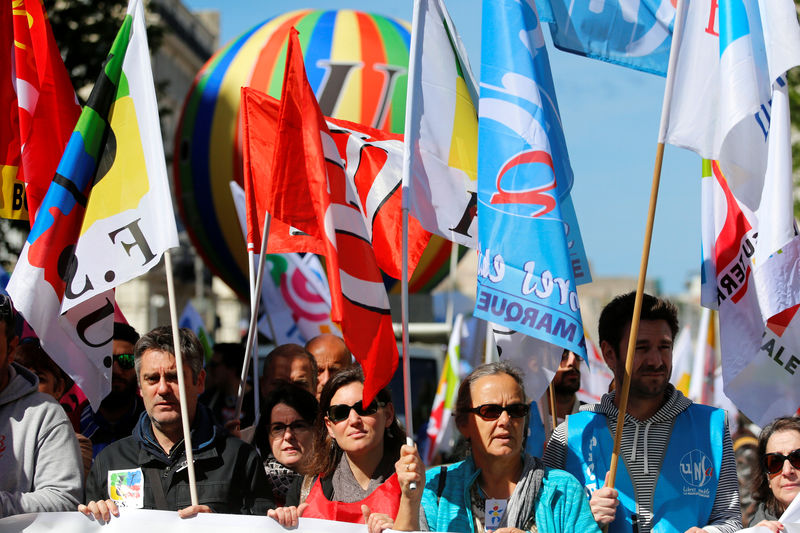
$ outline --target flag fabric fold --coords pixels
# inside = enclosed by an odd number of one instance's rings
[[[36,212],[46,193],[81,110],[51,29],[43,3],[39,0],[16,0],[6,3],[0,10],[0,43],[6,52],[0,55],[0,71],[3,75],[0,84],[0,109],[4,110],[0,123],[0,182],[2,186],[0,197],[0,218],[29,219],[33,223]]]
[[[343,162],[347,179],[354,184],[358,204],[367,221],[368,235],[381,270],[397,280],[401,277],[401,251],[402,235],[401,212],[401,192],[403,145],[402,136],[347,121],[325,117],[325,121],[339,159]],[[273,159],[275,151],[279,101],[257,90],[244,87],[242,91],[242,108],[245,196],[247,200],[247,237],[248,249],[260,249],[260,238],[265,213],[269,211],[269,191],[273,190]],[[315,235],[310,235],[284,222],[282,216],[272,216],[267,251],[271,253],[294,252],[309,252],[323,255],[325,251],[324,241]],[[430,238],[430,234],[413,217],[409,222],[409,276],[413,273]]]
[[[663,76],[666,75],[672,37],[672,28],[675,17],[674,0],[606,0],[579,2],[564,0],[536,0],[540,21],[549,24],[554,45],[561,50]]]
[[[110,50],[108,59],[82,112],[42,204],[8,286],[8,291],[18,309],[40,338],[43,347],[82,388],[95,408],[110,389],[111,345],[114,311],[113,287],[147,271],[158,263],[165,249],[178,245],[176,227],[168,186],[141,0],[131,0],[122,26]]]
[[[330,293],[322,266],[316,255],[307,253],[305,258],[296,253],[268,254],[264,266],[265,270],[263,280],[258,326],[260,332],[273,340],[277,344],[293,343],[303,345],[314,337],[323,333],[339,333],[338,327],[330,320]],[[244,234],[247,230],[245,191],[232,180],[231,186],[234,202]],[[253,259],[257,265],[259,258],[257,253]]]
[[[405,128],[404,182],[407,186],[409,210],[427,230],[459,244],[472,248],[477,248],[476,199],[478,123],[477,112],[477,91],[466,53],[442,0],[415,0],[410,51]]]
[[[332,319],[341,324],[343,336],[350,350],[361,364],[365,374],[364,402],[369,403],[377,392],[389,383],[398,365],[398,353],[393,330],[388,299],[382,280],[371,238],[372,229],[365,215],[366,204],[355,185],[355,171],[341,153],[321,111],[306,77],[297,31],[292,29],[290,33],[282,94],[268,211],[274,217],[322,241],[324,245],[332,302]]]
[[[800,28],[794,3],[790,0],[694,0],[684,3],[684,22],[680,40],[675,47],[676,67],[669,77],[674,80],[668,114],[664,117],[666,129],[658,140],[695,151],[704,158],[718,160],[725,174],[729,187],[738,200],[753,210],[758,208],[767,168],[768,139],[775,116],[774,100],[786,87],[785,71],[800,63]]]
[[[576,284],[591,281],[578,226],[569,199],[573,176],[569,161],[541,27],[531,4],[512,0],[492,1],[483,3],[483,20],[478,172],[479,258],[475,316],[554,345],[551,352],[559,354],[566,348],[586,359],[586,350]],[[541,391],[528,390],[532,397],[541,396]]]

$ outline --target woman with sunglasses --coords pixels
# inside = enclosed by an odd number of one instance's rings
[[[754,471],[752,495],[758,505],[750,523],[751,526],[764,526],[775,532],[783,530],[783,525],[777,520],[800,491],[800,417],[783,417],[775,420],[764,428],[759,436],[757,449],[759,460]]]
[[[464,461],[428,471],[419,514],[419,529],[430,531],[486,532],[505,533],[524,531],[545,531],[552,533],[565,531],[600,532],[594,520],[583,488],[574,477],[564,471],[545,468],[540,459],[524,453],[524,438],[529,405],[520,371],[503,362],[482,365],[474,369],[459,386],[455,409],[455,425],[469,443],[469,457]]]
[[[287,496],[286,506],[269,511],[268,516],[275,518],[285,527],[295,526],[299,516],[357,523],[366,523],[370,532],[377,532],[387,528],[411,530],[411,525],[395,519],[400,509],[404,510],[403,516],[410,517],[412,508],[419,506],[419,490],[411,490],[411,482],[422,486],[424,467],[414,447],[404,446],[405,435],[396,418],[389,391],[383,388],[367,407],[362,404],[364,375],[359,367],[352,367],[338,373],[324,385],[320,398],[320,412],[317,419],[314,449],[315,456],[309,470],[317,477],[296,482]]]
[[[314,425],[318,412],[318,403],[315,397],[307,390],[287,382],[280,382],[267,396],[262,406],[262,413],[255,432],[255,444],[264,460],[265,469],[272,486],[273,498],[277,506],[283,506],[289,489],[293,482],[309,472],[314,438]]]

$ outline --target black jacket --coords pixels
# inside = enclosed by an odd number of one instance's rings
[[[267,510],[274,507],[271,497],[271,491],[258,453],[249,445],[214,426],[209,410],[199,403],[192,430],[192,439],[199,505],[207,505],[216,513],[265,515]],[[141,417],[131,436],[109,444],[96,458],[86,482],[86,501],[114,499],[108,487],[109,471],[134,471],[129,479],[135,491],[138,479],[135,470],[140,467],[144,480],[142,492],[144,509],[178,510],[190,506],[191,502],[183,440],[176,444],[167,456],[155,439],[146,411]],[[159,505],[157,495],[153,490],[154,476],[162,486],[166,505]]]

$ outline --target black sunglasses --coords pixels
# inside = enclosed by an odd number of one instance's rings
[[[497,420],[505,410],[511,418],[523,418],[529,413],[529,407],[527,404],[519,403],[504,406],[497,404],[485,404],[466,410],[469,412],[476,414],[486,420]]]
[[[376,413],[379,407],[385,406],[386,402],[375,399],[365,408],[362,405],[362,401],[358,401],[354,405],[340,404],[330,406],[327,412],[328,418],[332,423],[337,423],[348,418],[351,409],[355,410],[359,416],[372,415]]]
[[[777,475],[783,469],[784,463],[788,459],[793,468],[800,470],[800,448],[794,450],[787,455],[785,455],[778,453],[769,453],[765,455],[764,462],[765,468],[770,475]]]
[[[122,369],[127,370],[134,368],[135,364],[134,354],[113,354],[113,360],[119,364]]]

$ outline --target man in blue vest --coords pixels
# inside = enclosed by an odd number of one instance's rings
[[[601,525],[609,525],[609,532],[659,533],[686,532],[732,533],[742,528],[734,454],[724,411],[707,406],[694,404],[670,384],[673,342],[678,330],[677,308],[670,302],[645,294],[632,368],[628,404],[614,489],[606,486],[618,416],[619,400],[614,392],[604,395],[599,404],[587,405],[556,428],[548,444],[543,459],[547,466],[565,469],[578,478],[586,487],[595,520]],[[600,350],[618,385],[623,382],[635,292],[617,297],[603,309],[599,323]]]

